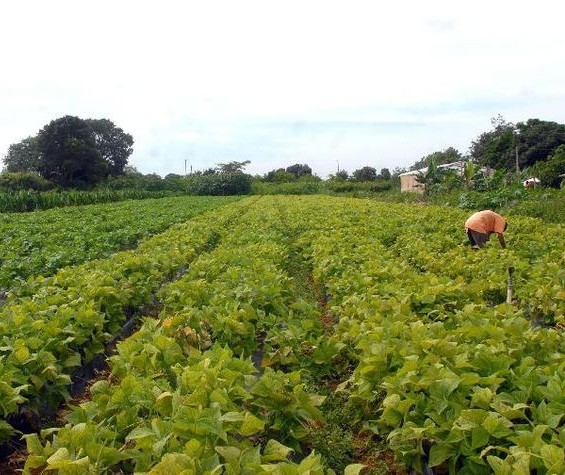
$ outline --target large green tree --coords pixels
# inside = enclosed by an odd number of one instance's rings
[[[362,181],[375,181],[377,178],[377,173],[375,168],[367,166],[363,167],[363,168],[353,171],[352,175],[352,179],[359,182]]]
[[[516,138],[517,144],[520,167],[525,168],[533,165],[538,162],[546,160],[555,153],[558,148],[565,143],[565,124],[561,124],[549,121],[544,121],[537,119],[529,119],[526,123],[519,122],[516,126],[518,134]]]
[[[382,168],[380,174],[376,177],[382,180],[390,180],[392,176],[390,170],[387,168]]]
[[[268,172],[268,173],[264,175],[264,180],[267,182],[278,183],[282,183],[296,181],[297,179],[296,175],[288,172],[283,168],[272,170]]]
[[[475,162],[481,165],[498,169],[512,169],[515,165],[515,156],[516,136],[514,124],[505,121],[501,115],[491,119],[492,130],[482,133],[476,140],[472,142],[470,149],[470,155]]]
[[[305,176],[311,176],[312,174],[312,169],[306,164],[295,164],[286,168],[286,172],[289,173],[293,174],[295,177],[299,178]]]
[[[36,137],[31,137],[31,136],[18,143],[10,145],[7,153],[4,159],[4,171],[9,172],[39,172],[40,158]]]
[[[555,152],[560,145],[565,144],[565,125],[554,122],[535,119],[529,119],[525,122],[519,122],[515,125],[506,121],[500,115],[491,120],[492,130],[482,133],[472,144],[470,148],[470,155],[478,164],[498,169],[515,170],[517,163],[520,170],[531,166],[540,161],[544,161]]]
[[[243,173],[244,168],[251,163],[249,160],[246,160],[241,162],[237,161],[232,161],[225,163],[221,163],[217,164],[217,168],[216,170],[220,173]]]
[[[532,168],[533,174],[541,180],[542,185],[552,187],[558,188],[565,179],[565,145],[561,145],[556,150],[553,155],[546,160],[537,162]]]
[[[107,177],[110,168],[96,147],[96,139],[92,129],[86,121],[74,116],[66,116],[61,118],[54,120],[39,131],[37,138],[37,144],[41,159],[39,171],[42,176],[63,187],[83,187],[93,185]]]
[[[80,187],[92,185],[110,176],[122,175],[132,152],[133,138],[108,119],[89,119],[85,120],[72,116],[66,116],[48,123],[35,137],[30,137],[10,146],[5,159],[5,172],[38,172],[43,177],[63,187]]]
[[[88,119],[85,121],[91,128],[94,135],[96,149],[107,164],[109,173],[114,176],[123,174],[124,168],[127,164],[129,157],[133,151],[132,147],[134,142],[133,137],[125,132],[111,121],[107,119]]]

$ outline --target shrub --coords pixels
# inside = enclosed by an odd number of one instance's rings
[[[0,191],[11,192],[28,190],[41,191],[45,191],[53,188],[54,184],[48,180],[42,178],[39,174],[31,172],[7,172],[0,174]]]
[[[251,176],[243,173],[219,173],[217,174],[195,175],[187,176],[187,193],[194,195],[226,196],[235,195],[242,195],[251,193]]]

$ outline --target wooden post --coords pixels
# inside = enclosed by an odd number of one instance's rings
[[[513,268],[512,266],[508,268],[508,274],[507,295],[507,303],[510,304],[513,302],[513,280],[514,266]]]

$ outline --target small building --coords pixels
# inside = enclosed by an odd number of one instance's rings
[[[400,188],[401,192],[418,192],[423,193],[425,188],[423,184],[417,181],[417,177],[420,173],[420,171],[409,171],[399,175],[400,181]]]
[[[425,186],[417,180],[418,176],[427,172],[428,167],[420,169],[406,172],[399,175],[400,181],[400,188],[401,192],[416,192],[423,193],[425,190]],[[459,175],[462,175],[467,162],[463,161],[459,161],[436,166],[439,169],[455,170]]]

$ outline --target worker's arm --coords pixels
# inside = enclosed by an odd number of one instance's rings
[[[505,249],[506,247],[505,239],[504,238],[503,233],[497,233],[499,242],[502,248]]]

